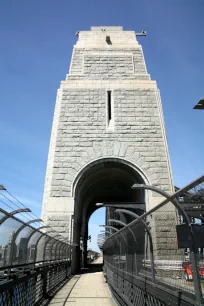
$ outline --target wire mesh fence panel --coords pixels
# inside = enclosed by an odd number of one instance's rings
[[[59,241],[53,238],[51,238],[47,240],[45,244],[44,253],[44,260],[55,260],[55,257],[56,247],[59,242]]]
[[[36,284],[36,280],[35,277],[33,277],[26,280],[26,281],[23,279],[13,286],[12,303],[10,304],[15,306],[22,305],[28,306],[33,305],[35,304],[36,294],[35,288]]]
[[[55,255],[54,255],[56,260],[59,259],[60,259],[60,250],[63,244],[62,242],[58,241],[57,245],[56,243],[55,251]]]
[[[16,238],[14,243],[15,243],[17,250],[16,263],[21,264],[23,264],[27,262],[27,257],[29,256],[28,251],[28,246],[30,234],[31,235],[35,233],[35,229],[31,227],[27,226],[21,231],[20,231]],[[14,264],[14,259],[13,262]]]
[[[64,265],[62,264],[63,265],[59,265],[56,267],[51,268],[47,276],[48,281],[47,282],[47,291],[50,295],[55,289],[55,288],[59,286],[60,283],[61,285],[66,278],[66,270]]]
[[[134,249],[135,249],[134,253],[134,257],[135,263],[134,261],[135,267],[135,272],[139,275],[145,275],[144,272],[149,270],[150,271],[149,267],[145,264],[147,262],[145,261],[149,255],[149,261],[150,259],[150,250],[148,249],[150,244],[148,236],[147,236],[145,227],[143,223],[138,223],[129,229],[134,233],[135,239],[134,241],[130,235],[129,238],[130,239],[132,239],[132,243],[131,243],[129,239],[129,243],[130,244],[134,245]],[[133,246],[132,249],[133,251]]]
[[[43,234],[43,233],[36,231],[29,240],[27,246],[27,257],[26,262],[28,263],[32,263],[36,261],[36,260],[37,245],[36,244],[39,239]]]
[[[166,283],[175,287],[188,291],[193,292],[194,290],[194,286],[190,286],[186,283],[186,279],[184,277],[183,263],[185,259],[184,250],[178,248],[177,238],[176,227],[180,222],[178,217],[179,213],[173,205],[168,203],[164,206],[158,210],[152,213],[149,220],[149,224],[150,230],[153,240],[154,258],[154,262],[155,278],[157,282]]]
[[[12,292],[11,288],[6,288],[6,289],[0,292],[0,306],[11,306],[11,300]]]
[[[51,246],[50,250],[51,254],[51,258],[49,259],[54,260],[56,259],[57,246],[58,248],[59,241],[54,241],[54,242]]]
[[[66,250],[67,246],[65,243],[63,243],[60,249],[59,254],[59,258],[63,258],[61,259],[65,258],[66,254]]]
[[[197,269],[197,276],[200,281],[202,294],[204,295],[204,286],[203,282],[204,276],[204,182],[200,180],[200,183],[195,185],[187,190],[178,197],[177,200],[179,204],[185,211],[189,218],[193,235],[190,235],[189,228],[184,225],[177,228],[177,230],[179,241],[179,246],[183,248],[184,252],[184,260],[182,264],[183,272],[183,276],[186,281],[187,286],[191,291],[195,280],[195,267],[193,267],[193,262],[195,258]],[[184,238],[188,237],[188,239]]]
[[[60,286],[61,286],[69,279],[71,274],[70,267],[67,261],[60,261],[62,262],[55,263],[45,266],[43,266],[27,273],[23,273],[18,277],[12,279],[4,284],[0,283],[0,306],[32,306],[43,305],[47,304],[49,300]]]
[[[35,243],[37,244],[36,249],[37,247],[36,254],[36,262],[39,262],[44,260],[45,247],[48,242],[50,241],[50,237],[46,235],[44,235],[38,238],[40,239]]]
[[[14,219],[10,218],[7,218],[0,226],[0,248],[1,252],[0,261],[0,266],[4,266],[9,265],[13,262],[11,261],[17,262],[17,258],[19,253],[19,251],[16,244],[12,245],[13,239],[15,233],[21,225],[21,223]]]
[[[35,302],[37,305],[37,302],[41,301],[43,298],[43,280],[44,282],[43,274],[38,274],[36,277],[35,295]]]
[[[59,253],[59,258],[64,259],[62,258],[67,258],[68,260],[68,257],[66,257],[66,250],[67,246],[66,243],[63,243],[60,248]]]
[[[49,300],[58,288],[64,284],[69,279],[71,274],[70,261],[70,247],[68,243],[62,242],[64,238],[53,230],[50,226],[44,225],[42,220],[37,217],[34,219],[30,219],[31,216],[21,214],[31,211],[27,208],[18,206],[18,210],[14,210],[10,206],[10,213],[0,209],[0,306],[35,306],[47,304]],[[45,234],[42,229],[50,227]],[[10,198],[4,197],[7,201],[13,203]],[[21,204],[17,199],[14,200]]]
[[[105,267],[104,270],[107,276],[107,281],[118,293],[121,297],[134,305],[137,303],[143,305],[144,301],[143,295],[144,291],[144,284],[151,284],[145,301],[146,305],[151,305],[152,301],[156,305],[166,305],[165,294],[163,301],[153,295],[158,289],[158,286],[162,287],[168,297],[171,291],[170,300],[174,303],[188,299],[192,305],[200,305],[203,301],[202,292],[204,288],[202,281],[204,277],[204,217],[201,213],[204,206],[204,186],[203,182],[190,190],[184,189],[185,193],[178,192],[179,198],[172,199],[142,215],[132,222],[107,238],[103,245],[103,250]],[[179,296],[174,295],[175,289],[179,292]],[[183,207],[187,205],[186,209],[182,208],[181,203],[183,203]],[[167,199],[171,196],[167,194]]]

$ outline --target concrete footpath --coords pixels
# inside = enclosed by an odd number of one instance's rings
[[[90,265],[90,268],[84,270],[81,275],[76,275],[56,294],[52,300],[49,305],[54,306],[98,306],[111,306],[115,305],[112,299],[107,285],[104,280],[103,273],[101,270],[101,258],[99,258],[94,264]]]

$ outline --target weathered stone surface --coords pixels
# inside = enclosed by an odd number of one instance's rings
[[[65,214],[62,215],[60,214],[56,215],[49,215],[47,219],[49,220],[47,221],[60,221],[69,220],[70,216]]]
[[[157,90],[145,89],[142,93],[144,95],[144,101],[141,101],[141,91],[140,88],[134,90],[130,89],[118,89],[113,91],[115,120],[114,133],[108,133],[106,126],[106,89],[66,89],[63,90],[61,105],[65,115],[61,115],[58,131],[58,139],[62,140],[57,142],[55,152],[55,162],[61,165],[62,172],[59,168],[57,174],[53,173],[53,177],[52,186],[58,186],[56,180],[61,179],[62,186],[65,179],[61,174],[66,174],[64,162],[67,162],[69,168],[69,163],[76,161],[76,156],[81,157],[81,159],[77,159],[79,166],[76,172],[81,168],[80,166],[98,157],[106,155],[126,158],[141,166],[146,162],[153,169],[157,166],[156,170],[158,174],[156,178],[154,174],[152,175],[153,183],[157,178],[163,179],[163,185],[169,184],[169,176],[168,171],[162,173],[163,162],[166,162],[165,167],[167,169],[167,157],[165,151],[163,138],[159,121],[159,114],[155,107],[157,104],[156,94]],[[151,106],[145,107],[145,103],[151,96]],[[154,129],[152,129],[152,118],[157,116],[157,121],[154,125]],[[140,105],[138,110],[137,103],[144,103],[142,111]],[[75,142],[77,138],[81,138],[79,142]],[[93,123],[95,122],[97,123],[97,128]],[[154,149],[160,147],[160,151]],[[83,100],[85,96],[88,100]],[[148,168],[146,163],[146,172]],[[138,151],[141,152],[139,157]]]

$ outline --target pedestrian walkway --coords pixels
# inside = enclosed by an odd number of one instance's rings
[[[84,269],[83,273],[79,275],[75,275],[53,298],[49,305],[52,306],[114,306],[115,304],[112,299],[107,285],[105,282],[102,270],[101,259],[100,259],[86,269]]]

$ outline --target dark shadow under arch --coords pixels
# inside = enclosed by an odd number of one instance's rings
[[[76,177],[73,185],[74,203],[74,217],[73,240],[75,247],[73,251],[72,273],[77,273],[80,266],[80,243],[82,243],[83,249],[83,256],[86,262],[87,241],[88,233],[88,221],[91,215],[97,208],[95,204],[99,202],[101,203],[108,202],[145,202],[145,195],[144,191],[136,190],[132,190],[131,188],[134,183],[138,183],[142,184],[147,183],[147,179],[140,169],[139,169],[128,161],[118,158],[104,158],[93,162],[83,168]],[[127,215],[123,218],[126,218],[125,222],[130,222]]]

